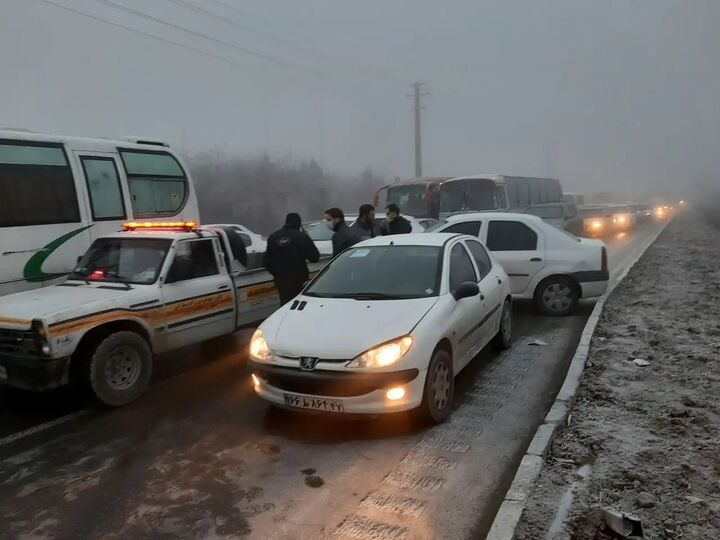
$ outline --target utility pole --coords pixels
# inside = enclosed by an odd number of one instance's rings
[[[421,132],[421,115],[420,111],[426,107],[421,106],[421,96],[428,95],[430,94],[427,92],[421,92],[421,87],[426,83],[420,82],[416,82],[411,85],[415,91],[411,94],[408,94],[407,97],[414,97],[414,121],[415,133],[414,137],[415,147],[415,177],[422,177],[422,155]]]

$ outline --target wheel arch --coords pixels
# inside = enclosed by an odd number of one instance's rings
[[[578,298],[582,298],[582,289],[580,284],[577,279],[570,275],[565,273],[552,273],[542,278],[535,286],[533,290],[533,297],[535,298],[540,291],[542,285],[549,281],[556,279],[561,279],[569,281],[573,286],[577,292]]]
[[[125,331],[133,332],[141,336],[147,342],[151,352],[154,352],[153,341],[147,328],[141,323],[132,319],[121,319],[97,325],[83,334],[73,356],[82,355],[109,335],[116,332]]]

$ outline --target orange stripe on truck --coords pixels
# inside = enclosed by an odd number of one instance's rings
[[[132,318],[145,320],[151,328],[158,327],[185,319],[224,310],[233,306],[233,296],[231,291],[221,293],[162,306],[150,307],[144,310],[134,310],[120,309],[81,318],[51,326],[52,337],[57,337],[81,331],[116,320]]]

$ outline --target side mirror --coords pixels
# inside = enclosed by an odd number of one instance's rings
[[[463,282],[456,290],[452,292],[454,298],[457,302],[462,299],[479,295],[480,293],[477,283],[471,282]]]

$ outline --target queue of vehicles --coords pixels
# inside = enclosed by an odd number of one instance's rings
[[[565,200],[557,180],[490,175],[426,180],[385,187],[390,202],[396,202],[412,216],[413,234],[365,240],[334,259],[311,264],[311,275],[318,274],[295,300],[280,309],[272,277],[261,265],[264,239],[239,224],[200,225],[193,183],[179,157],[163,142],[137,138],[121,141],[59,137],[0,131],[0,193],[14,204],[1,219],[4,246],[0,261],[0,294],[32,289],[0,298],[0,383],[39,391],[73,382],[83,386],[105,405],[122,405],[138,397],[150,381],[153,355],[225,334],[267,318],[249,345],[257,394],[280,406],[340,412],[376,413],[419,408],[429,418],[439,422],[449,412],[455,375],[490,341],[502,349],[511,343],[511,299],[533,299],[545,314],[571,314],[579,299],[604,294],[608,279],[607,254],[601,242],[576,237],[560,230],[581,213],[577,198]],[[317,244],[330,241],[329,230],[320,222],[304,227]]]

